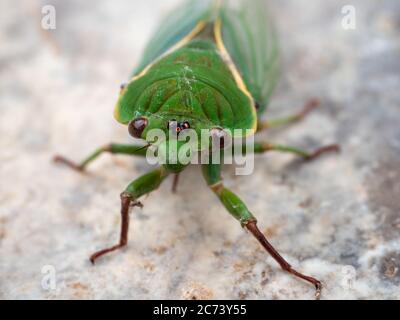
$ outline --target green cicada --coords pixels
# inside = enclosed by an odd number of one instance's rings
[[[185,4],[166,17],[144,51],[143,56],[127,85],[122,85],[114,114],[117,121],[128,126],[129,133],[134,137],[145,140],[147,145],[169,153],[172,137],[155,142],[150,132],[156,130],[177,135],[189,130],[199,133],[204,130],[219,141],[217,149],[213,148],[211,153],[220,152],[225,140],[235,131],[235,139],[274,126],[291,123],[301,119],[318,104],[317,100],[310,101],[299,114],[275,120],[263,121],[259,118],[268,105],[271,94],[278,78],[279,65],[277,39],[263,0],[229,0],[223,1],[201,0],[188,0]],[[206,163],[201,165],[205,181],[231,215],[238,219],[243,227],[249,230],[284,270],[313,284],[320,295],[321,281],[297,271],[276,251],[257,227],[256,219],[239,197],[223,185],[220,163]],[[120,240],[118,244],[95,253],[89,258],[93,264],[100,256],[125,246],[128,240],[129,210],[133,205],[141,206],[138,198],[157,189],[168,175],[174,174],[176,183],[178,175],[187,165],[178,160],[174,163],[167,161],[155,169],[131,182],[121,194],[121,212],[122,218]],[[82,172],[88,164],[104,152],[142,156],[147,155],[147,148],[137,145],[110,144],[98,149],[79,165],[59,156],[54,159]],[[338,151],[338,145],[331,145],[309,152],[297,148],[265,142],[256,142],[253,149],[254,153],[261,153],[273,150],[289,152],[310,160],[327,151]],[[204,151],[204,146],[200,143],[191,155]],[[183,145],[178,143],[178,149]]]

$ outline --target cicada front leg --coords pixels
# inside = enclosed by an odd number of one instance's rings
[[[299,272],[292,267],[278,252],[266,238],[264,234],[258,229],[256,220],[243,201],[235,194],[230,190],[224,186],[220,174],[221,165],[212,164],[207,165],[203,165],[203,174],[210,188],[218,197],[222,203],[232,216],[236,218],[241,224],[245,228],[255,237],[268,253],[275,259],[282,269],[297,277],[302,279],[314,285],[316,290],[315,295],[316,299],[320,298],[322,286],[321,281],[315,278]]]
[[[98,251],[90,256],[90,261],[94,264],[96,260],[100,257],[123,247],[127,245],[128,241],[129,219],[129,212],[131,207],[136,206],[142,207],[141,203],[137,201],[138,198],[153,191],[158,188],[164,179],[168,176],[168,172],[162,167],[160,167],[143,175],[132,182],[128,186],[121,195],[121,226],[119,242],[115,245]]]
[[[106,145],[97,149],[86,158],[82,161],[80,163],[76,163],[62,156],[57,155],[53,158],[54,162],[63,164],[77,171],[81,172],[85,171],[86,167],[93,161],[99,157],[102,153],[120,154],[140,156],[145,156],[147,149],[147,145],[143,146],[137,145],[132,145],[118,144],[113,143]]]

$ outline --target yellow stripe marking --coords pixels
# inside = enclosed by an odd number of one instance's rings
[[[220,18],[217,18],[214,24],[214,33],[216,44],[222,58],[227,64],[233,76],[236,83],[239,88],[250,100],[252,107],[252,112],[255,120],[252,129],[255,132],[257,128],[257,115],[255,107],[254,99],[244,82],[244,81],[234,63],[223,42],[221,29],[222,23]]]
[[[200,21],[187,35],[180,40],[163,54],[161,55],[143,69],[140,73],[136,75],[131,78],[129,83],[130,83],[144,76],[153,65],[158,61],[173,51],[183,46],[198,35],[205,27],[208,23],[205,21]],[[119,116],[120,118],[119,111],[119,102],[122,96],[125,92],[127,90],[123,90],[120,94],[119,99],[116,106],[114,110],[114,117],[118,122]],[[126,89],[127,88],[129,84],[127,84],[125,88]]]
[[[131,82],[136,80],[145,75],[152,66],[158,61],[164,57],[177,49],[181,48],[182,47],[198,35],[205,27],[207,23],[204,21],[200,21],[187,35],[180,40],[163,54],[154,61],[152,62],[147,66],[137,75],[133,77],[132,76]]]

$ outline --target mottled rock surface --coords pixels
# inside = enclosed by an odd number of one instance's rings
[[[106,155],[91,166],[87,175],[81,175],[51,163],[52,154],[61,153],[78,160],[97,146],[111,141],[130,142],[126,129],[115,122],[111,116],[121,82],[127,78],[157,21],[176,1],[55,1],[42,2],[55,5],[57,12],[56,30],[41,30],[41,5],[36,2],[2,0],[0,16],[0,298],[77,299],[149,299],[153,298],[202,299],[313,299],[313,288],[281,271],[277,265],[222,207],[205,185],[198,168],[192,166],[182,174],[177,195],[171,194],[171,179],[144,200],[144,209],[134,209],[131,216],[130,243],[125,251],[106,257],[95,266],[90,265],[88,257],[92,252],[116,242],[119,231],[119,194],[130,181],[150,168],[142,159]],[[226,183],[245,200],[259,220],[259,225],[271,241],[290,262],[299,269],[324,281],[323,299],[400,299],[400,5],[399,1],[354,0],[358,21],[355,30],[344,30],[341,23],[344,1],[302,0],[286,0],[272,3],[281,39],[284,73],[271,103],[270,114],[274,116],[295,112],[308,97],[317,96],[322,100],[322,107],[300,124],[263,133],[258,139],[312,148],[322,144],[339,142],[343,152],[339,155],[328,155],[312,163],[303,164],[290,155],[274,153],[258,156],[253,176],[235,176],[233,169],[227,167],[224,172]],[[56,287],[52,289],[42,285],[51,270],[55,271]]]

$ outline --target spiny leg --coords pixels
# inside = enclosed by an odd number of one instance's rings
[[[100,156],[101,154],[106,152],[114,154],[121,154],[132,155],[145,156],[147,151],[146,146],[134,145],[116,144],[113,143],[106,145],[97,149],[81,162],[80,163],[76,163],[60,155],[56,155],[53,159],[56,163],[61,163],[77,171],[83,172],[89,163],[90,163]]]
[[[143,175],[132,182],[128,186],[121,195],[121,226],[119,243],[115,245],[96,252],[90,256],[90,261],[94,264],[96,259],[103,255],[121,248],[127,245],[128,240],[129,218],[129,209],[134,206],[142,207],[141,203],[137,201],[138,198],[153,191],[158,188],[168,174],[164,167],[160,167]]]
[[[319,99],[315,98],[312,98],[306,103],[301,111],[293,115],[288,116],[280,118],[263,121],[260,121],[258,124],[257,131],[260,131],[266,129],[272,128],[297,122],[301,120],[306,116],[313,110],[318,107],[320,103]]]
[[[203,174],[207,183],[212,190],[218,197],[227,210],[241,223],[242,227],[244,227],[253,234],[253,235],[265,249],[277,262],[285,271],[314,285],[316,290],[315,296],[318,300],[321,293],[322,285],[320,281],[310,276],[305,275],[299,272],[292,267],[277,251],[268,241],[257,226],[257,222],[255,218],[241,199],[231,191],[223,185],[220,174],[221,166],[218,164],[210,164],[208,165],[202,165]]]
[[[295,147],[285,145],[268,143],[269,142],[255,142],[254,145],[254,153],[262,153],[270,151],[276,151],[290,153],[294,154],[303,158],[304,160],[309,161],[313,160],[325,153],[332,152],[339,152],[341,147],[337,144],[333,144],[321,147],[318,148],[311,152]],[[249,152],[248,151],[245,145],[243,145],[242,150],[243,153]]]

